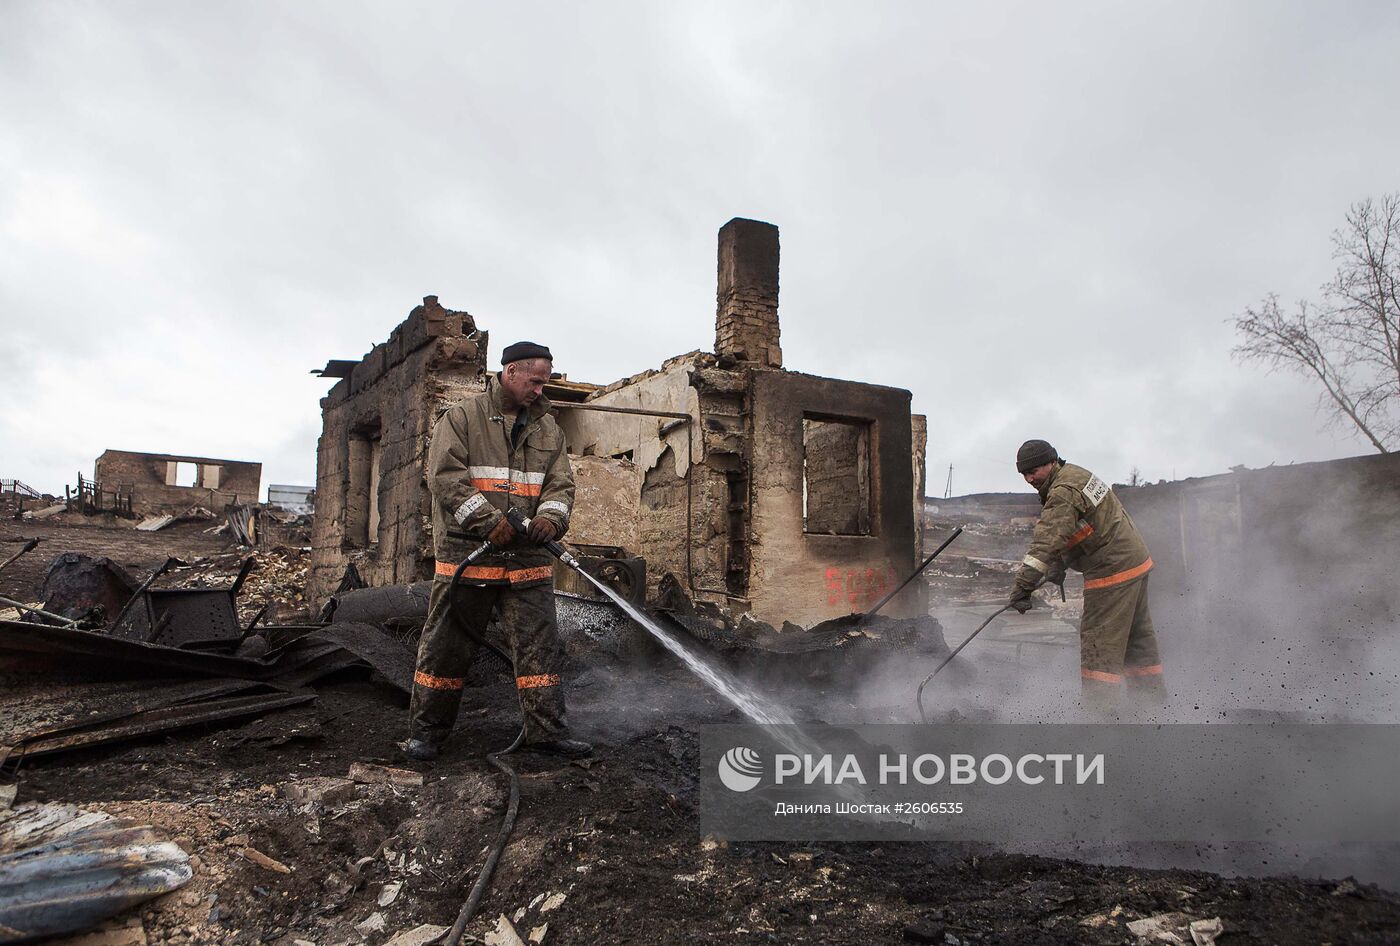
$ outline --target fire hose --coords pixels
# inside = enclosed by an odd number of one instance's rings
[[[435,942],[447,946],[460,946],[467,924],[473,917],[488,886],[502,852],[508,841],[518,814],[520,801],[520,783],[518,773],[504,758],[518,750],[524,741],[526,731],[524,725],[508,746],[487,754],[486,758],[497,769],[508,776],[510,785],[507,809],[496,839],[451,929]],[[488,540],[472,552],[456,567],[448,589],[449,606],[455,609],[457,586],[465,569],[497,547]],[[597,584],[584,570],[579,560],[555,539],[541,544],[544,548],[566,565]],[[531,520],[516,508],[507,512],[507,519],[518,534],[526,534]],[[472,635],[474,640],[489,649],[509,665],[512,659],[482,636]]]

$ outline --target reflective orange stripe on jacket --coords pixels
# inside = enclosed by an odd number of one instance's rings
[[[440,677],[417,670],[414,675],[414,684],[436,690],[460,690],[464,688],[465,678],[450,678]]]
[[[1081,674],[1083,679],[1093,680],[1110,683],[1120,683],[1123,679],[1121,675],[1100,671],[1086,669],[1082,669]]]
[[[542,675],[521,676],[516,678],[517,689],[526,689],[555,686],[559,685],[561,680],[558,674],[540,674]]]
[[[548,579],[553,576],[553,566],[540,566],[539,567],[513,570],[509,572],[509,579],[512,584]]]
[[[1131,677],[1139,677],[1163,674],[1163,665],[1159,663],[1150,666],[1131,668],[1125,668],[1125,675]]]
[[[1147,573],[1154,566],[1151,557],[1136,567],[1104,577],[1085,581],[1084,588],[1089,590],[1113,586],[1130,581]]]
[[[1093,534],[1094,532],[1092,525],[1087,524],[1070,536],[1065,547],[1065,552],[1073,548]]]
[[[470,480],[471,485],[482,492],[496,493],[523,496],[541,496],[542,485],[501,479],[474,479]]]
[[[488,566],[468,566],[462,570],[461,579],[471,581],[508,581],[512,584],[516,584],[546,579],[552,577],[553,571],[552,565],[510,570],[504,567]],[[435,565],[435,575],[451,578],[456,572],[457,566],[453,563],[438,561]]]

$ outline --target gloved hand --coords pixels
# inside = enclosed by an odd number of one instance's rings
[[[558,528],[548,519],[537,516],[531,519],[528,529],[528,537],[537,544],[544,544],[556,538],[559,533]]]
[[[1024,614],[1033,607],[1032,590],[1025,588],[1018,584],[1013,589],[1009,598],[1009,605],[1019,613]]]
[[[495,548],[502,549],[509,545],[517,535],[516,528],[503,516],[492,529],[487,538]]]
[[[1066,600],[1064,585],[1066,578],[1066,568],[1062,560],[1051,563],[1050,568],[1045,577],[1045,583],[1058,586],[1062,601]]]

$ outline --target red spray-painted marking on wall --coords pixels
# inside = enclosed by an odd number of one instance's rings
[[[852,612],[862,611],[869,608],[896,584],[897,576],[892,565],[878,570],[872,567],[843,570],[830,565],[824,572],[827,605],[833,607],[846,603]]]

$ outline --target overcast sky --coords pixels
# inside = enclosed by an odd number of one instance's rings
[[[1113,481],[1137,467],[1151,480],[1369,452],[1349,431],[1325,431],[1306,381],[1232,363],[1229,317],[1272,290],[1287,299],[1313,294],[1332,271],[1329,236],[1352,201],[1400,189],[1400,5],[1392,3],[646,3],[542,4],[0,1],[0,473],[58,493],[107,448],[262,460],[266,483],[314,483],[320,398],[332,383],[307,374],[330,358],[359,358],[428,294],[474,314],[496,349],[517,337],[547,341],[570,377],[604,383],[713,343],[716,229],[736,215],[780,226],[782,344],[787,369],[906,387],[929,420],[929,495],[941,495],[951,462],[954,492],[1026,489],[1011,466],[1017,444],[1036,435]]]

